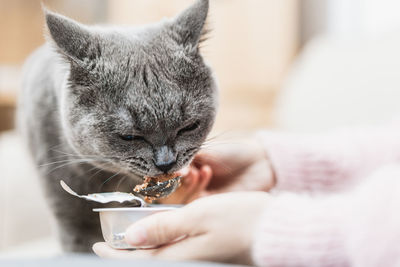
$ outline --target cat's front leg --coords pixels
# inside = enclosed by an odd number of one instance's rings
[[[92,211],[93,206],[91,204],[87,203],[80,199],[66,201],[64,197],[63,203],[56,206],[55,216],[57,220],[61,245],[64,251],[69,252],[85,253],[92,252],[91,247],[95,243],[103,240],[101,232],[101,228],[98,214]]]
[[[52,210],[57,222],[59,236],[61,245],[64,251],[69,252],[78,252],[83,253],[92,252],[91,248],[94,243],[103,240],[101,232],[101,228],[98,214],[91,210],[97,207],[95,203],[89,202],[85,200],[76,198],[70,195],[63,190],[60,185],[60,177],[66,181],[73,188],[79,192],[88,193],[93,189],[89,187],[86,175],[87,171],[81,169],[86,166],[79,166],[69,165],[68,168],[61,168],[49,173],[48,170],[43,170],[43,177],[46,180],[44,184],[46,188],[46,193]]]
[[[100,226],[98,222],[98,217],[97,220],[90,222],[78,222],[76,221],[70,222],[66,219],[61,220],[59,225],[60,229],[59,235],[62,247],[64,252],[83,253],[91,253],[93,244],[97,242],[104,241],[101,235]]]

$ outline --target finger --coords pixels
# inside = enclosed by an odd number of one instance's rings
[[[184,195],[184,199],[183,197],[182,203],[188,203],[193,196],[197,194],[197,189],[201,180],[200,175],[200,171],[196,168],[194,168],[191,170],[192,174],[189,182],[187,182],[188,185],[183,188],[185,194]]]
[[[161,247],[156,249],[142,250],[131,251],[128,255],[124,254],[121,255],[121,259],[127,258],[134,259],[144,259],[148,258],[164,260],[184,261],[193,260],[199,260],[206,259],[210,256],[211,252],[206,249],[210,247],[205,236],[201,235],[199,236],[191,237],[172,244]],[[112,254],[113,256],[117,255],[119,256],[121,254]]]
[[[157,213],[147,217],[139,221],[128,228],[126,232],[126,241],[133,246],[156,246],[169,243],[183,236],[196,234],[199,228],[195,222],[197,216],[190,211],[192,210],[183,208],[177,210]]]
[[[188,199],[190,199],[196,192],[196,188],[198,187],[200,176],[199,172],[196,167],[192,167],[187,177],[184,178],[182,182],[182,186],[176,191],[179,191],[175,193],[170,197],[172,197],[169,202],[171,203],[178,204],[184,204],[188,203]],[[179,198],[179,202],[177,202],[178,200]]]
[[[209,184],[212,177],[212,171],[210,167],[211,166],[205,165],[207,166],[203,166],[199,171],[199,182],[194,192],[190,195],[189,196],[186,202],[188,203],[191,202],[196,199],[201,197],[202,192],[205,192]]]
[[[195,260],[206,259],[204,258],[210,254],[202,248],[205,244],[203,236],[197,236],[187,239],[168,245],[155,249],[140,249],[132,251],[123,250],[119,250],[113,249],[103,242],[94,244],[93,247],[93,251],[99,256],[103,258],[110,259],[145,259],[152,258],[150,259],[173,260],[181,261],[188,260]]]
[[[212,170],[210,166],[206,165],[200,169],[200,182],[199,187],[200,191],[205,191],[208,186],[211,180],[212,176]]]
[[[183,185],[185,186],[185,190],[187,193],[188,194],[192,194],[195,189],[199,183],[200,173],[198,169],[193,167],[190,171],[188,176],[183,181]]]
[[[207,258],[211,252],[207,250],[210,248],[210,244],[207,244],[208,240],[205,234],[204,235],[200,235],[192,237],[187,238],[179,242],[166,246],[162,247],[151,252],[153,257],[164,260],[189,261],[190,260],[202,260]],[[145,257],[145,254],[141,253],[136,257]]]
[[[131,258],[130,251],[124,250],[117,250],[112,248],[104,242],[97,242],[99,243],[95,243],[92,247],[93,250],[99,257],[111,259],[124,259]]]

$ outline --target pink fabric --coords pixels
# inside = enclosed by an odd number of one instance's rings
[[[328,135],[303,136],[264,132],[259,134],[273,167],[278,181],[272,194],[274,195],[261,217],[259,225],[255,233],[252,252],[254,261],[258,266],[354,266],[358,267],[379,266],[400,266],[400,128],[396,124],[376,129],[343,131]]]

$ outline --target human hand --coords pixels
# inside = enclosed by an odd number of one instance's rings
[[[162,204],[186,204],[200,197],[219,193],[223,193],[235,191],[269,191],[275,184],[275,179],[272,167],[263,149],[254,138],[249,140],[216,146],[211,150],[203,150],[197,155],[182,179],[182,185],[172,194],[168,197],[157,201]]]
[[[104,258],[133,259],[153,258],[167,260],[198,260],[222,262],[241,264],[252,264],[250,251],[254,229],[259,217],[266,206],[269,198],[269,194],[262,192],[237,192],[210,196],[197,200],[180,209],[164,212],[156,213],[137,222],[127,229],[126,241],[133,246],[157,246],[157,249],[139,250],[133,251],[115,250],[111,248],[104,242],[94,244],[93,249],[96,254]]]
[[[193,165],[200,169],[205,166],[209,166],[211,170],[212,176],[208,183],[207,189],[199,195],[204,196],[218,193],[222,193],[234,191],[269,191],[276,183],[272,166],[261,144],[254,138],[245,141],[228,144],[214,146],[211,150],[203,150],[195,157]]]

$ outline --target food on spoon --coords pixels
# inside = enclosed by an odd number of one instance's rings
[[[180,185],[179,181],[180,177],[179,173],[175,172],[170,174],[165,174],[153,177],[145,176],[142,184],[136,185],[133,190],[134,192],[143,194],[145,196],[145,200],[148,202],[154,201],[156,199],[167,196],[170,193],[174,191],[176,187]]]
[[[169,174],[165,174],[154,177],[149,177],[145,176],[148,178],[153,179],[158,182],[162,182],[170,180],[175,178],[180,175],[176,172]]]
[[[134,189],[133,190],[133,191],[138,193],[143,190],[147,188],[148,185],[151,180],[151,178],[149,177],[145,177],[144,182],[141,184],[136,185]]]
[[[162,182],[169,181],[179,176],[178,175],[177,173],[172,173],[170,174],[165,174],[153,177],[146,176],[144,177],[144,181],[142,184],[136,185],[133,191],[135,192],[139,192],[147,188],[149,184],[151,181],[156,183],[158,184]],[[171,186],[170,181],[166,187],[167,188]]]

